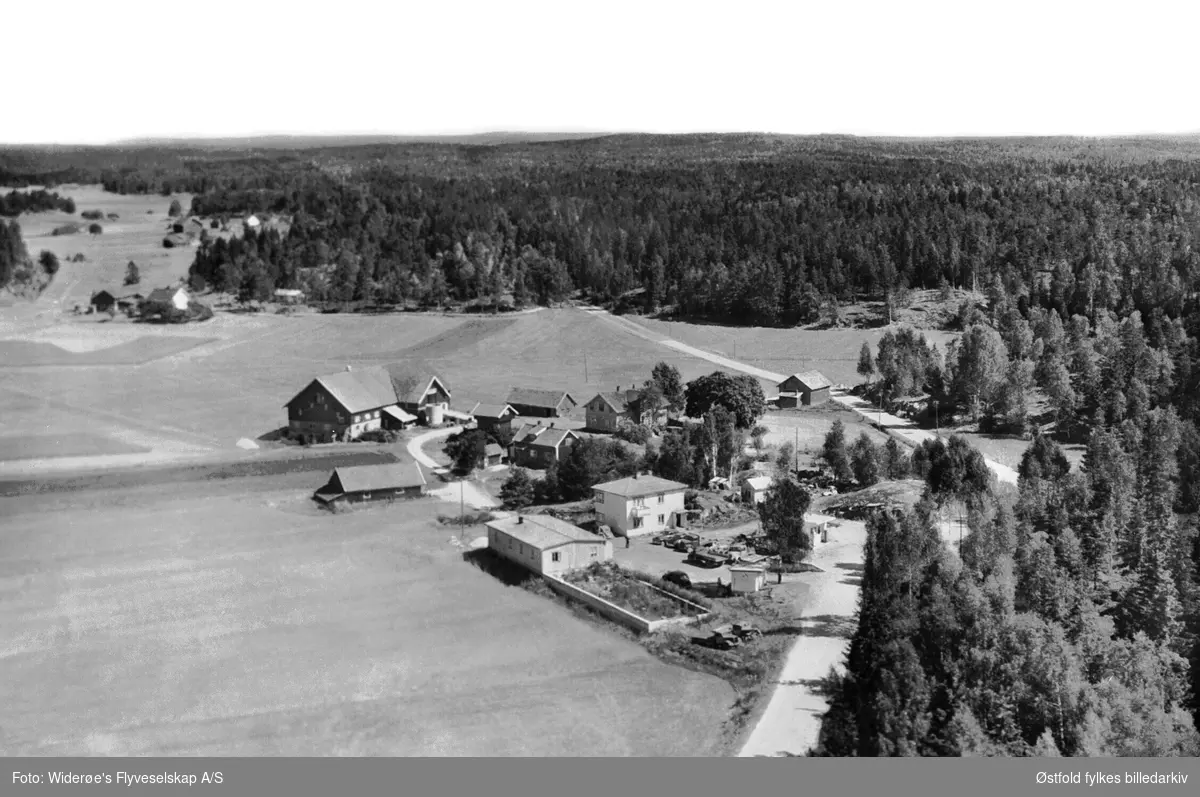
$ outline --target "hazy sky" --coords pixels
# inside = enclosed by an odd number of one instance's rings
[[[490,2],[338,0],[334,2],[61,0],[5,4],[3,9],[5,81],[0,142],[99,143],[144,136],[354,133],[432,134],[495,131],[744,131],[905,135],[1075,134],[1200,131],[1200,69],[1196,43],[1200,2],[1027,0],[761,2],[740,0],[719,3],[606,0],[598,2],[494,0]]]

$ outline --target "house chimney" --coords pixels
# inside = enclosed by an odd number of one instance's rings
[[[524,520],[523,516],[518,514],[517,519],[517,524],[523,524]]]
[[[352,371],[352,366],[348,364],[347,364],[345,369],[347,373]]]
[[[616,393],[619,394],[620,394],[621,390],[621,386],[619,384],[616,389]]]

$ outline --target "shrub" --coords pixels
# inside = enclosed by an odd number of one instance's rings
[[[39,263],[46,274],[50,276],[54,276],[60,268],[60,265],[57,257],[54,253],[47,250],[42,250],[39,257]]]
[[[377,429],[365,432],[356,439],[361,442],[380,443],[394,443],[398,438],[397,434],[394,430]]]
[[[52,231],[52,236],[70,235],[77,234],[81,228],[79,224],[69,223],[54,228]]]
[[[652,431],[645,425],[623,424],[614,436],[620,439],[635,445],[645,445],[649,442],[653,435]]]
[[[94,222],[88,226],[88,231],[92,236],[103,234],[103,227],[98,223]]]
[[[91,221],[103,219],[104,215],[102,211],[96,210],[92,210],[90,211],[85,211],[80,214],[83,219]]]

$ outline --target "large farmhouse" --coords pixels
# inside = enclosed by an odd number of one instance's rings
[[[825,376],[815,371],[803,372],[805,373],[794,374],[778,384],[779,398],[779,408],[793,408],[803,405],[814,405],[823,403],[829,400],[831,383]]]
[[[685,517],[685,493],[688,485],[647,474],[638,474],[633,476],[593,486],[598,521],[610,527],[616,535],[630,537],[657,531],[683,524]]]
[[[666,414],[665,408],[658,408],[653,412],[642,406],[641,391],[634,389],[621,390],[620,385],[615,392],[600,392],[585,405],[587,429],[606,432],[614,432],[618,430],[623,419],[635,424],[656,423],[665,420]]]
[[[381,367],[371,367],[355,370],[348,366],[346,371],[316,378],[286,404],[289,429],[293,434],[302,435],[310,442],[325,442],[346,441],[356,438],[367,431],[398,426],[402,427],[417,419],[407,413],[397,414],[396,397],[389,373]]]
[[[426,490],[427,480],[418,463],[396,463],[338,468],[334,470],[328,483],[314,494],[314,499],[323,504],[330,505],[340,502],[356,502],[416,498],[422,496]]]
[[[598,562],[607,561],[612,558],[612,544],[610,540],[600,537],[552,516],[518,516],[488,521],[488,547],[498,555],[521,565],[538,574],[554,576]]]
[[[514,434],[510,447],[510,461],[516,465],[538,469],[548,468],[551,464],[559,462],[568,452],[571,446],[579,440],[578,435],[568,429],[556,428],[554,424],[544,425],[539,424],[525,424]]]
[[[189,305],[189,298],[187,292],[181,287],[174,288],[161,288],[153,290],[145,299],[147,304],[154,305],[170,306],[177,310],[186,310]]]
[[[578,403],[570,394],[564,391],[546,390],[526,388],[513,388],[507,399],[506,403],[514,408],[519,415],[527,417],[562,417],[568,415]]]

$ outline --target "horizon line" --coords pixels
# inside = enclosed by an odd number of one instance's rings
[[[751,136],[801,138],[824,138],[831,137],[922,141],[927,140],[1051,139],[1062,138],[1103,140],[1108,139],[1180,137],[1200,136],[1200,128],[1177,131],[1153,131],[1105,133],[1081,133],[1073,132],[1039,133],[1030,132],[907,134],[879,132],[849,132],[833,131],[806,133],[796,133],[756,130],[695,130],[666,132],[647,130],[565,129],[492,129],[430,133],[380,132],[344,132],[322,133],[294,132],[268,132],[214,135],[192,133],[136,136],[99,142],[66,141],[60,140],[48,141],[0,142],[2,149],[48,147],[109,148],[127,146],[167,145],[192,142],[215,143],[263,140],[312,139],[423,139],[482,138],[490,136],[553,136],[576,137],[653,136],[657,137],[718,136]]]

